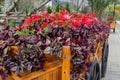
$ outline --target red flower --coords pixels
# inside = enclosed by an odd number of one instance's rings
[[[60,19],[63,21],[69,20],[70,18],[69,14],[64,14],[66,15],[63,15]]]
[[[49,23],[45,22],[40,26],[45,27],[49,26],[48,25],[48,24]]]
[[[92,25],[93,20],[88,18],[84,20],[84,23],[88,25]]]
[[[53,12],[52,14],[51,12],[50,17],[54,17],[55,16]]]
[[[31,17],[33,19],[34,23],[35,23],[40,20],[41,16],[37,14],[32,14]]]
[[[93,16],[97,16],[97,14],[95,12],[91,14],[93,14]]]
[[[56,23],[58,22],[54,21],[50,23],[52,26],[58,24]]]
[[[45,10],[43,13],[43,17],[48,17],[49,15],[47,11]]]
[[[60,21],[62,20],[58,21],[58,25],[62,26],[64,23],[64,21]]]
[[[23,29],[27,27],[27,24],[23,23],[25,24],[22,24],[21,29]]]
[[[69,14],[69,13],[64,7],[60,12],[64,14]]]
[[[93,21],[96,22],[101,22],[97,19],[99,18],[94,17],[96,18],[93,18]]]
[[[22,29],[18,26],[15,26],[14,29],[15,31],[20,30]]]
[[[81,25],[81,21],[74,19],[72,19],[72,24],[73,22],[74,27],[77,27]]]
[[[25,23],[29,25],[31,25],[33,23],[33,19],[31,18],[29,18],[25,20]]]
[[[95,16],[91,13],[90,13],[86,15],[88,18],[93,18]]]

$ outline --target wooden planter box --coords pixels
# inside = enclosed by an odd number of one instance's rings
[[[45,68],[47,69],[44,71],[38,71],[30,73],[29,72],[27,73],[28,72],[20,74],[17,76],[13,73],[11,76],[14,80],[61,80],[61,70],[62,66],[60,61],[58,59],[57,61],[53,61],[46,63]]]
[[[113,29],[115,28],[116,22],[114,21],[113,20],[110,24],[110,28]]]
[[[50,59],[50,56],[47,55],[47,57],[49,57],[49,58],[46,63],[45,62],[45,66],[46,70],[44,71],[38,70],[40,71],[32,72],[33,73],[27,72],[18,74],[17,76],[13,73],[6,79],[9,80],[70,80],[70,63],[71,55],[70,48],[69,46],[65,46],[63,47],[62,56],[62,60],[58,59],[59,58],[51,57]],[[90,60],[92,59],[93,60],[96,58],[98,58],[99,61],[101,61],[102,45],[101,46],[99,42],[98,47],[96,51],[96,54],[93,56],[92,56]]]

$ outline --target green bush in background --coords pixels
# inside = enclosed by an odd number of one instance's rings
[[[116,20],[120,20],[120,14],[117,14],[116,12],[115,17]]]
[[[118,10],[120,10],[120,5],[116,5],[115,9]]]
[[[54,6],[51,6],[53,7],[49,6],[47,8],[47,12],[50,13],[55,12],[53,13],[59,12],[62,8],[62,6],[58,5]],[[69,2],[68,4],[67,2],[64,8],[70,13],[71,13],[70,6]]]
[[[47,12],[50,13],[52,13],[52,10],[50,6],[47,7]]]
[[[29,5],[24,11],[23,13],[27,15],[30,15],[31,11],[35,8],[31,5]]]
[[[9,19],[8,24],[10,27],[14,27],[14,20],[10,20]]]
[[[113,5],[109,5],[108,9],[110,10],[108,11],[113,11],[114,10]]]
[[[113,16],[114,12],[114,6],[113,5],[109,5],[108,10],[106,13],[109,15],[107,16]],[[120,14],[115,12],[115,18],[116,20],[120,20]],[[120,11],[120,5],[118,3],[115,8],[115,10],[116,10]]]
[[[112,5],[111,5],[107,8],[109,8],[109,11],[113,11],[114,10],[114,6]],[[116,5],[115,9],[118,10],[120,10],[120,5]]]

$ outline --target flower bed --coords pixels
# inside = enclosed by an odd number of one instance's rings
[[[28,71],[33,72],[39,70],[45,70],[44,68],[44,64],[46,60],[44,53],[46,53],[50,55],[54,55],[60,57],[61,57],[62,49],[63,46],[70,46],[72,55],[71,62],[72,67],[71,74],[73,78],[77,78],[79,77],[79,73],[85,72],[89,67],[91,63],[88,59],[95,54],[97,48],[97,44],[95,43],[103,43],[108,39],[109,33],[109,27],[104,23],[98,20],[95,16],[95,14],[84,14],[74,13],[70,14],[67,10],[63,9],[58,12],[49,14],[47,11],[42,12],[44,13],[33,14],[28,18],[24,21],[24,22],[21,27],[16,26],[13,31],[12,29],[11,29],[7,26],[2,30],[0,32],[0,74],[2,75],[2,79],[5,80],[6,73],[9,74],[14,71],[17,75],[20,72]]]

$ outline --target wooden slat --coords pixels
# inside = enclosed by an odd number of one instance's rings
[[[49,75],[49,79],[52,80],[53,80],[54,74],[53,76],[53,72],[50,72]]]
[[[59,73],[56,72],[55,74],[53,75],[53,71],[54,73],[54,70],[59,70],[57,69],[61,70],[62,65],[60,64],[62,64],[59,60],[55,60],[57,61],[47,63],[46,70],[44,71],[39,71],[41,70],[34,72],[28,74],[26,73],[22,75],[21,74],[21,78],[20,76],[16,76],[13,72],[11,76],[14,80],[38,80],[36,79],[41,80],[54,80],[54,79],[50,79],[50,78],[54,78],[53,77],[56,73],[57,74]],[[56,79],[57,80],[58,80],[58,78]],[[26,75],[25,76],[25,74],[26,74]],[[48,75],[47,76],[47,74],[48,74]],[[49,76],[52,75],[52,76]]]
[[[24,80],[29,80],[33,79],[42,75],[45,75],[50,72],[61,67],[61,65],[62,67],[61,62],[57,62],[57,63],[50,66],[46,68],[46,71],[37,71],[23,77],[21,78]],[[41,80],[42,80],[42,79],[41,78]]]
[[[95,57],[98,61],[100,63],[102,59],[102,55],[103,43],[98,43],[97,49],[95,55]]]
[[[62,80],[62,67],[58,69],[58,80]],[[53,76],[54,76],[54,75],[53,74]]]
[[[63,49],[62,54],[63,52],[63,57],[62,70],[62,80],[70,80],[70,63],[71,57],[70,46],[64,46]]]
[[[17,76],[12,72],[11,77],[15,80],[23,80],[21,78]]]
[[[102,60],[102,55],[103,47],[104,43],[100,43],[99,50],[99,56],[98,54],[99,58],[99,62],[103,61]]]
[[[39,76],[38,78],[32,79],[33,80],[61,80],[61,68],[62,67],[58,68],[52,71],[47,73],[47,74]]]

